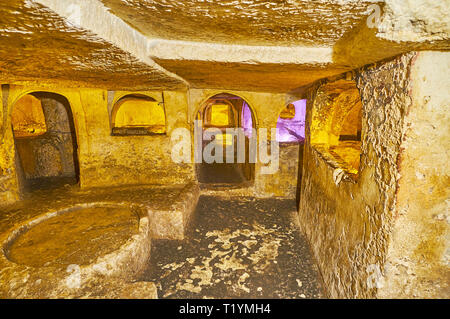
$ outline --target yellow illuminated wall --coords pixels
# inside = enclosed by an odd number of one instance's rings
[[[230,122],[230,117],[229,119],[230,111],[230,106],[227,104],[214,104],[210,106],[209,114],[210,116],[210,120],[208,124],[212,126],[229,126]]]
[[[47,130],[47,128],[41,102],[39,99],[29,94],[27,94],[21,98],[17,101],[13,108],[12,117],[12,124],[15,138],[22,138],[38,136],[44,134]]]
[[[344,120],[340,130],[340,136],[344,135],[345,136],[357,136],[360,131],[361,133],[362,125],[362,120],[361,122],[362,116],[362,110],[361,103],[358,103],[354,105],[354,106],[349,112]]]
[[[215,142],[221,144],[228,146],[234,145],[233,144],[233,139],[234,135],[230,134],[217,134],[215,137]]]
[[[126,97],[119,100],[114,108],[113,117],[113,127],[118,128],[127,128],[140,127],[151,128],[152,133],[165,133],[165,116],[164,107],[157,102],[150,98],[144,97]]]
[[[347,172],[353,174],[357,174],[359,170],[361,141],[360,138],[362,122],[362,104],[359,92],[354,81],[349,81],[341,80],[336,82],[323,85],[318,91],[317,98],[314,106],[311,127],[310,126],[311,138],[311,145],[336,166],[343,169]]]
[[[280,118],[285,119],[293,119],[295,116],[295,106],[292,104],[288,104],[281,112],[280,114]]]

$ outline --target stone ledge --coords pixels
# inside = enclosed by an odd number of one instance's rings
[[[148,214],[150,222],[150,227],[151,237],[155,239],[184,239],[186,228],[196,207],[197,202],[200,195],[200,189],[198,183],[193,182],[186,185],[180,192],[179,200],[174,203],[169,209],[162,210],[148,209]]]
[[[83,265],[72,264],[67,267],[32,267],[15,263],[9,260],[6,253],[12,241],[24,232],[44,221],[61,214],[81,208],[96,207],[125,207],[126,203],[116,204],[118,203],[97,202],[93,203],[80,204],[58,211],[48,212],[23,223],[15,227],[10,231],[1,235],[2,250],[0,256],[0,280],[2,284],[0,296],[4,298],[82,298],[84,289],[94,283],[98,290],[104,286],[113,286],[118,288],[112,291],[114,296],[131,295],[126,292],[130,281],[134,280],[143,270],[150,256],[151,242],[148,217],[139,217],[139,231],[130,238],[117,250],[97,258],[94,263]],[[156,292],[151,294],[151,286],[141,287],[149,297],[156,297]],[[114,281],[121,281],[121,285],[113,285]],[[107,293],[101,297],[109,297]],[[106,292],[111,291],[107,288]]]

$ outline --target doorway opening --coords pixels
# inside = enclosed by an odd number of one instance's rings
[[[311,126],[311,146],[317,150],[330,166],[336,169],[342,169],[350,179],[357,181],[359,175],[361,154],[362,111],[362,102],[358,87],[355,81],[340,80],[322,85],[319,89],[317,95],[321,99],[317,99],[313,107]]]
[[[210,139],[203,139],[201,147],[201,155],[205,154],[211,146],[210,143],[216,143],[212,152],[213,155],[217,155],[214,151],[220,148],[222,150],[219,162],[215,161],[211,163],[205,162],[204,155],[202,162],[196,164],[196,170],[197,178],[200,183],[211,184],[221,184],[236,185],[246,183],[250,183],[254,180],[255,168],[254,160],[251,160],[249,152],[251,146],[250,141],[252,134],[256,134],[253,130],[255,127],[255,116],[249,105],[245,100],[238,96],[226,93],[222,93],[209,98],[203,105],[198,112],[196,116],[196,120],[201,122],[201,132],[203,137],[208,136],[208,131],[215,130],[219,133]],[[230,134],[230,129],[235,129],[241,127],[243,134],[239,135],[242,140],[238,141],[238,135]],[[237,153],[241,145],[245,148],[245,157]]]
[[[295,187],[296,203],[299,204],[300,200],[303,160],[303,154],[305,138],[306,105],[307,101],[306,99],[301,99],[288,104],[280,113],[277,122],[277,140],[280,144],[280,159],[288,163],[285,167],[286,173],[281,168],[280,174],[285,175],[287,179],[292,180],[292,182]],[[296,171],[296,176],[291,174]]]
[[[78,148],[73,117],[69,102],[64,96],[55,93],[45,92],[33,92],[22,97],[13,105],[12,116],[12,126],[16,151],[16,169],[20,187],[24,192],[43,189],[56,188],[67,184],[72,185],[77,184],[79,180]]]

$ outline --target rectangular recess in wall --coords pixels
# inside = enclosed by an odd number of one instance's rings
[[[313,106],[313,111],[310,129],[311,137],[311,145],[325,160],[329,164],[333,167],[342,169],[350,177],[355,180],[358,176],[360,163],[361,149],[362,105],[360,94],[355,82],[350,80],[339,80],[334,82],[324,84],[318,89]]]

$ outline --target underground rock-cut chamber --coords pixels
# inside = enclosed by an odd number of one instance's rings
[[[100,257],[118,250],[134,235],[139,232],[139,215],[129,207],[92,206],[90,207],[77,207],[52,214],[47,218],[43,218],[36,223],[29,224],[11,238],[6,248],[6,256],[9,260],[18,264],[34,267],[66,267],[71,264],[86,265],[94,263]]]
[[[14,104],[12,108],[11,121],[16,152],[16,171],[20,189],[25,192],[61,186],[67,184],[77,184],[79,177],[78,142],[71,104],[65,96],[51,92],[37,91],[21,96]]]

